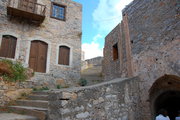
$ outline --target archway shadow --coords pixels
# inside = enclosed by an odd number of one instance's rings
[[[177,111],[179,111],[180,109],[180,77],[173,75],[165,75],[156,80],[152,86],[149,91],[150,104],[152,115],[153,120],[157,114],[159,110],[163,108],[167,110],[168,112],[168,114],[171,120],[175,120],[175,116],[177,115]]]

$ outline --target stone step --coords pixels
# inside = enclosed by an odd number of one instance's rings
[[[38,120],[46,120],[47,116],[48,115],[46,115],[48,110],[45,108],[30,107],[22,106],[9,106],[10,111],[13,111],[11,112],[16,113],[26,115],[34,116],[38,118],[40,119]]]
[[[11,113],[0,113],[0,120],[40,120],[36,117],[30,116],[17,114]]]
[[[20,100],[16,101],[16,102],[18,106],[22,106],[35,107],[44,108],[48,108],[48,101],[36,100]]]
[[[33,100],[46,100],[44,101],[48,100],[48,95],[30,95],[29,94],[28,99]]]
[[[33,91],[32,94],[35,95],[48,95],[49,94],[49,90],[45,90],[43,91]]]

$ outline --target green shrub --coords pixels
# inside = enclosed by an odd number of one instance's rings
[[[55,86],[58,88],[56,89],[61,89],[63,87],[60,85]]]
[[[86,86],[87,84],[87,80],[83,78],[82,77],[79,81],[79,85],[82,86]]]
[[[50,89],[46,86],[47,87],[43,87],[39,90],[48,90]]]
[[[37,88],[33,88],[33,91],[38,91],[49,90],[49,89],[46,85],[45,87]]]
[[[1,61],[0,59],[1,64],[3,64],[7,65],[6,70],[7,68],[10,72],[11,70],[11,73],[5,72],[0,75],[2,75],[4,80],[12,82],[20,81],[21,82],[26,80],[27,78],[26,71],[26,67],[25,69],[21,63],[16,61],[17,62],[10,61],[12,60],[2,59]]]

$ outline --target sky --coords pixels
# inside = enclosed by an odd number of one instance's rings
[[[103,56],[103,50],[104,46],[105,38],[110,31],[121,22],[122,18],[122,9],[131,2],[134,0],[73,0],[73,1],[81,3],[83,7],[82,14],[82,51],[86,52],[85,53],[85,59],[90,59],[99,56]]]

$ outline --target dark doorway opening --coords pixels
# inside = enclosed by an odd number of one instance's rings
[[[176,114],[177,116],[177,111],[179,111],[180,109],[180,91],[169,91],[164,93],[160,95],[159,95],[155,101],[155,105],[154,103],[155,107],[154,105],[156,115],[157,115],[159,110],[162,108],[166,109],[168,112],[168,114],[171,120],[175,120]]]

